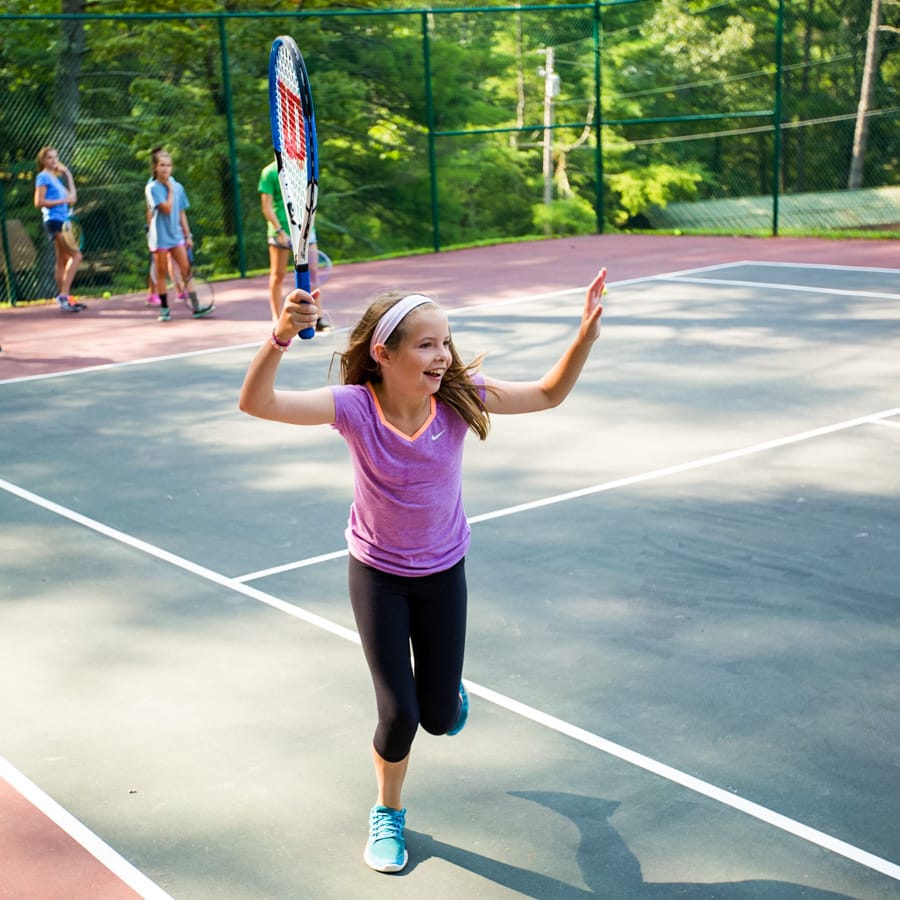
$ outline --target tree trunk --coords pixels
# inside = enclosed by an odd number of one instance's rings
[[[854,137],[850,170],[847,186],[850,190],[863,187],[863,171],[868,132],[868,114],[873,96],[876,67],[879,22],[880,16],[880,0],[872,0],[866,51]]]
[[[806,112],[808,99],[810,95],[810,70],[812,55],[814,0],[807,0],[807,8],[802,39],[802,55],[803,65],[801,72],[800,96],[803,102],[797,106]],[[794,144],[796,157],[795,170],[794,191],[801,192],[806,191],[807,177],[806,167],[807,153],[807,141],[806,128],[797,128],[798,133]],[[803,119],[802,113],[796,119]]]
[[[66,19],[60,22],[62,49],[58,60],[54,90],[54,132],[52,142],[56,147],[63,162],[71,166],[76,140],[75,130],[79,114],[79,86],[82,63],[85,52],[84,24],[82,20]],[[62,0],[61,12],[67,14],[85,13],[86,0]]]

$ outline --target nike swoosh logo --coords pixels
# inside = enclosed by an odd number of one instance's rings
[[[445,430],[442,430],[442,431],[438,433],[431,436],[432,441],[436,440],[442,436],[445,432]]]

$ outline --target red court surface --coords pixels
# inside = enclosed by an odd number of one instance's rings
[[[900,244],[896,241],[836,241],[812,239],[696,238],[613,235],[570,238],[489,247],[335,267],[324,292],[324,306],[337,328],[351,324],[378,288],[399,287],[428,293],[448,307],[480,303],[485,295],[496,301],[533,293],[538,303],[542,294],[586,285],[601,265],[609,268],[610,303],[615,304],[615,284],[629,279],[743,260],[884,268],[900,268]],[[164,325],[143,304],[144,294],[102,300],[85,297],[90,309],[76,315],[63,315],[52,305],[0,310],[0,381],[263,341],[269,329],[265,276],[217,285],[217,312],[210,319],[192,320],[183,308],[175,308],[173,321]],[[15,900],[123,900],[137,894],[0,777],[0,899]]]
[[[0,777],[0,897],[21,900],[63,900],[67,898],[92,898],[96,900],[135,900],[139,895],[121,881],[85,849],[53,824],[10,785]]]
[[[610,285],[632,278],[744,260],[895,268],[900,266],[900,241],[835,241],[822,239],[715,237],[658,237],[634,235],[601,235],[502,245],[342,266],[337,264],[323,292],[323,305],[338,328],[352,323],[377,289],[394,287],[423,291],[449,307],[479,303],[485,295],[497,300],[532,292],[536,295],[588,284],[600,265],[608,267]],[[63,314],[53,305],[0,309],[0,380],[259,341],[267,335],[268,311],[266,276],[217,284],[217,311],[208,319],[192,320],[183,307],[173,305],[173,321],[158,323],[155,311],[144,307],[144,293],[103,300],[82,296],[90,308],[78,314]]]

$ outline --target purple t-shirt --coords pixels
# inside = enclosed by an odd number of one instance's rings
[[[464,557],[469,545],[470,530],[462,502],[462,468],[463,442],[469,427],[456,411],[432,397],[430,415],[414,437],[404,435],[385,420],[373,390],[369,385],[332,386],[335,405],[335,428],[347,442],[354,467],[354,499],[346,532],[349,551],[357,560],[376,569],[405,576],[424,576],[448,569]]]

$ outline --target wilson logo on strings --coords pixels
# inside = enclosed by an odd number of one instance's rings
[[[279,105],[282,128],[283,153],[290,158],[301,162],[305,161],[307,154],[306,133],[302,103],[300,97],[289,89],[283,82],[278,82]]]

